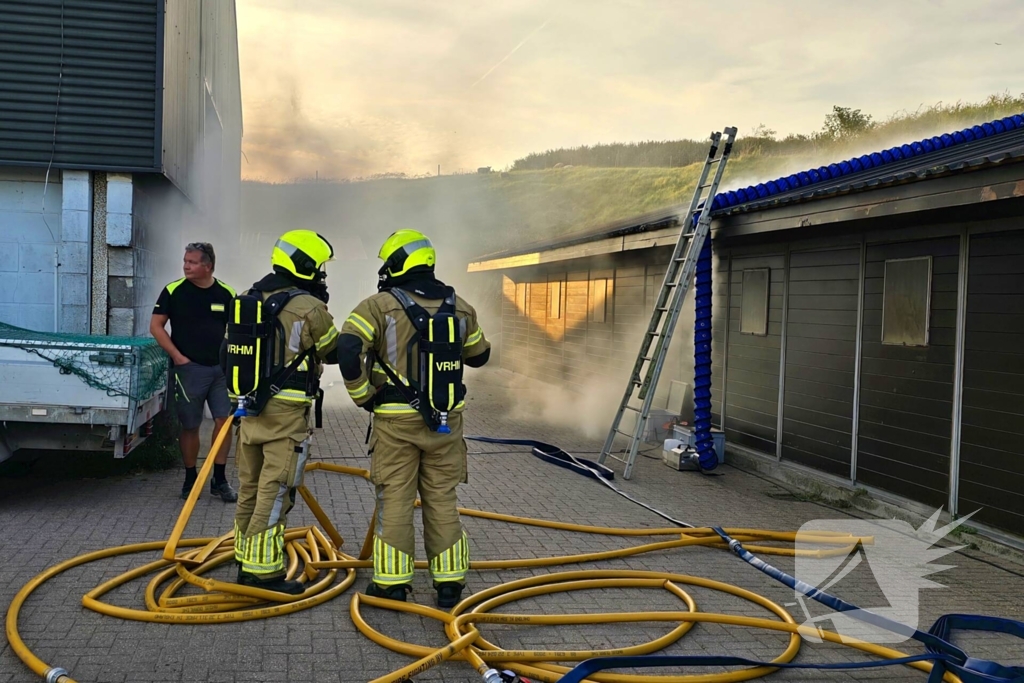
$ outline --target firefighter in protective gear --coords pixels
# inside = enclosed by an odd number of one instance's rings
[[[456,487],[467,480],[466,447],[463,435],[461,402],[451,408],[444,427],[433,426],[411,400],[411,387],[426,381],[416,363],[415,347],[421,334],[409,313],[410,307],[429,317],[446,308],[452,312],[448,326],[461,342],[461,357],[447,364],[459,367],[459,386],[449,388],[461,397],[461,364],[479,368],[486,363],[491,352],[472,307],[434,276],[436,253],[427,236],[414,230],[399,230],[385,241],[377,257],[383,260],[377,292],[359,304],[343,324],[338,344],[338,362],[350,397],[358,405],[373,413],[373,430],[370,443],[371,478],[376,490],[376,505],[373,582],[367,587],[367,595],[404,601],[412,585],[415,549],[413,515],[418,491],[422,507],[425,549],[439,607],[450,608],[460,600],[469,563],[468,540],[458,517]]]
[[[288,514],[294,504],[297,487],[301,485],[312,433],[310,417],[312,404],[318,393],[323,362],[337,362],[335,349],[339,333],[328,310],[324,266],[334,255],[333,248],[323,237],[310,230],[295,230],[284,233],[275,244],[272,257],[273,272],[254,284],[252,289],[266,299],[277,292],[299,290],[280,310],[278,317],[284,349],[273,349],[278,367],[285,367],[307,350],[313,349],[256,416],[241,417],[236,456],[240,484],[235,519],[235,557],[240,566],[238,580],[239,584],[299,595],[304,589],[300,582],[285,579],[284,533]]]

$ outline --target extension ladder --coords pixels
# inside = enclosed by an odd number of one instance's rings
[[[657,385],[686,293],[694,277],[697,261],[710,229],[712,203],[738,130],[730,126],[723,133],[714,131],[711,136],[711,146],[688,209],[680,218],[682,228],[670,261],[644,337],[623,397],[605,442],[598,462],[603,465],[608,457],[625,463],[623,478],[629,480],[648,420]],[[618,435],[629,437],[629,447],[621,452],[625,458],[612,451],[613,443]],[[622,429],[623,418],[627,411],[637,414],[631,433]],[[699,212],[695,226],[692,218]]]

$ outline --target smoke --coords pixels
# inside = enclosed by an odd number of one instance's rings
[[[570,429],[589,439],[594,439],[606,436],[624,389],[626,376],[617,381],[611,378],[594,376],[584,381],[582,387],[569,388],[564,385],[544,383],[519,374],[511,374],[506,389],[506,398],[510,406],[509,416],[512,420],[547,424],[552,426]]]
[[[757,157],[741,157],[731,162],[721,187],[725,191],[746,187],[810,169],[823,166],[958,130],[1017,112],[1016,100],[1007,97],[1008,105],[999,106],[997,96],[989,99],[996,100],[990,111],[978,113],[981,106],[934,105],[923,112],[896,112],[874,129],[855,137],[844,143],[826,142],[807,152]],[[744,170],[734,176],[728,170],[739,166]]]

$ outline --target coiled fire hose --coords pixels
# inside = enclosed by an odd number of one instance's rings
[[[942,675],[934,680],[958,683],[962,679],[920,657],[799,625],[783,607],[762,596],[724,582],[677,573],[619,570],[593,570],[552,573],[500,584],[466,597],[449,612],[429,607],[353,594],[349,611],[355,625],[370,641],[418,660],[373,682],[388,683],[411,680],[414,676],[447,660],[466,661],[489,683],[501,683],[516,675],[550,683],[587,680],[599,683],[724,683],[756,679],[792,662],[800,648],[802,633],[849,646],[885,660]],[[84,607],[107,616],[147,622],[194,624],[234,622],[266,618],[308,609],[337,597],[354,583],[357,569],[372,568],[373,516],[358,557],[342,553],[343,540],[311,492],[304,486],[297,489],[320,525],[286,530],[287,576],[305,583],[305,592],[294,596],[207,578],[203,575],[233,559],[233,534],[212,538],[181,538],[201,491],[212,472],[213,456],[230,432],[230,422],[219,433],[168,540],[133,544],[89,552],[51,567],[30,580],[15,596],[6,617],[6,634],[13,650],[26,666],[49,683],[76,683],[67,670],[41,661],[27,646],[18,632],[18,615],[26,600],[48,580],[75,567],[116,556],[163,550],[163,557],[112,578],[87,593],[82,601]],[[795,542],[796,533],[748,529],[679,528],[623,529],[564,523],[459,508],[462,515],[574,532],[621,536],[669,538],[616,550],[546,558],[472,561],[471,570],[547,567],[629,557],[649,552],[697,546],[725,549],[742,541],[748,553],[823,557],[848,553],[859,543],[870,543],[872,539],[831,532],[800,536],[801,543],[817,542],[823,549],[813,551],[762,545],[758,542]],[[672,658],[646,656],[679,640],[699,622],[767,629],[789,634],[788,645],[772,662],[762,663],[726,657],[708,660],[705,664],[746,665],[743,669],[711,674],[662,676],[584,672],[580,667],[651,666],[647,661]],[[549,625],[670,621],[675,626],[666,634],[648,643],[605,650],[573,651],[505,650],[485,638],[480,629],[485,624]],[[524,598],[576,590],[625,587],[662,589],[680,603],[680,610],[594,614],[536,615],[494,613],[495,608]],[[441,622],[450,644],[437,648],[399,641],[372,628],[361,615],[364,605],[425,616]],[[694,599],[684,589],[689,584],[741,597],[774,615],[772,619],[700,612]],[[144,594],[145,609],[125,608],[103,602],[102,597],[115,588],[152,574]],[[369,478],[367,470],[315,461],[305,469]],[[177,595],[187,584],[204,590],[201,594]],[[552,662],[583,661],[573,672]]]

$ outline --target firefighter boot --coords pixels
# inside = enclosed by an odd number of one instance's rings
[[[369,596],[374,597],[405,602],[408,593],[412,592],[412,585],[405,583],[386,586],[382,586],[372,581],[367,587],[365,594]]]
[[[441,582],[434,584],[437,594],[437,606],[446,609],[450,609],[460,602],[462,592],[464,585],[458,582]]]
[[[301,595],[305,590],[303,584],[298,581],[292,580],[288,580],[283,576],[266,579],[261,579],[256,575],[240,569],[238,576],[238,582],[240,585],[293,595]]]

